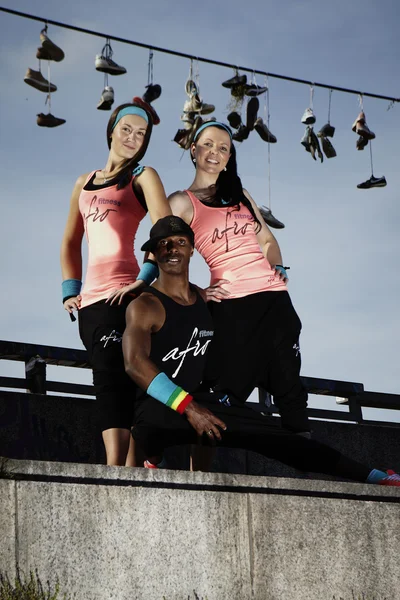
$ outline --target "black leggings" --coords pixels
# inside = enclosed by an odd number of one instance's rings
[[[216,401],[211,393],[194,396],[227,425],[227,430],[222,432],[222,441],[217,442],[217,446],[240,448],[253,451],[301,470],[339,476],[365,482],[371,469],[344,457],[340,452],[322,443],[305,438],[278,426],[273,417],[263,416],[244,404],[232,401],[229,407]],[[153,398],[147,396],[135,404],[135,425],[132,431],[134,439],[140,443],[147,457],[161,455],[166,447],[200,442],[196,433],[185,417],[172,410]],[[210,439],[204,435],[200,443],[210,446]]]

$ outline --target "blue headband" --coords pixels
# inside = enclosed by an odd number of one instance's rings
[[[117,124],[121,119],[123,117],[127,115],[136,115],[142,117],[147,123],[149,122],[149,118],[145,110],[139,107],[135,106],[129,106],[124,108],[119,111],[116,118],[112,129],[114,129]]]
[[[225,130],[229,135],[231,140],[232,140],[232,133],[228,126],[220,122],[216,121],[208,121],[206,122],[200,126],[195,135],[193,141],[197,141],[196,140],[201,132],[202,131],[206,128],[210,126],[214,126],[219,127]]]

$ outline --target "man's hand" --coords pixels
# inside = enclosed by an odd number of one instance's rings
[[[199,436],[206,434],[209,439],[214,440],[221,440],[221,433],[218,427],[224,430],[228,429],[223,421],[222,421],[206,408],[200,405],[193,399],[185,408],[184,412],[189,422]]]

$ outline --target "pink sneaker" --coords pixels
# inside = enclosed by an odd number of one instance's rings
[[[396,473],[392,470],[388,470],[387,473],[387,477],[386,477],[380,481],[379,480],[379,485],[392,486],[396,486],[400,487],[400,475]]]

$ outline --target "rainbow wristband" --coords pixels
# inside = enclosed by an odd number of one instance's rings
[[[181,388],[172,382],[165,373],[160,372],[151,382],[147,389],[147,393],[154,398],[181,414],[183,414],[186,407],[193,399],[193,397]]]
[[[67,279],[62,282],[62,301],[63,303],[67,300],[72,297],[78,296],[81,290],[82,284],[81,280],[73,279]]]
[[[158,277],[159,273],[159,269],[157,264],[152,261],[145,261],[137,277],[137,280],[143,280],[148,286]]]

